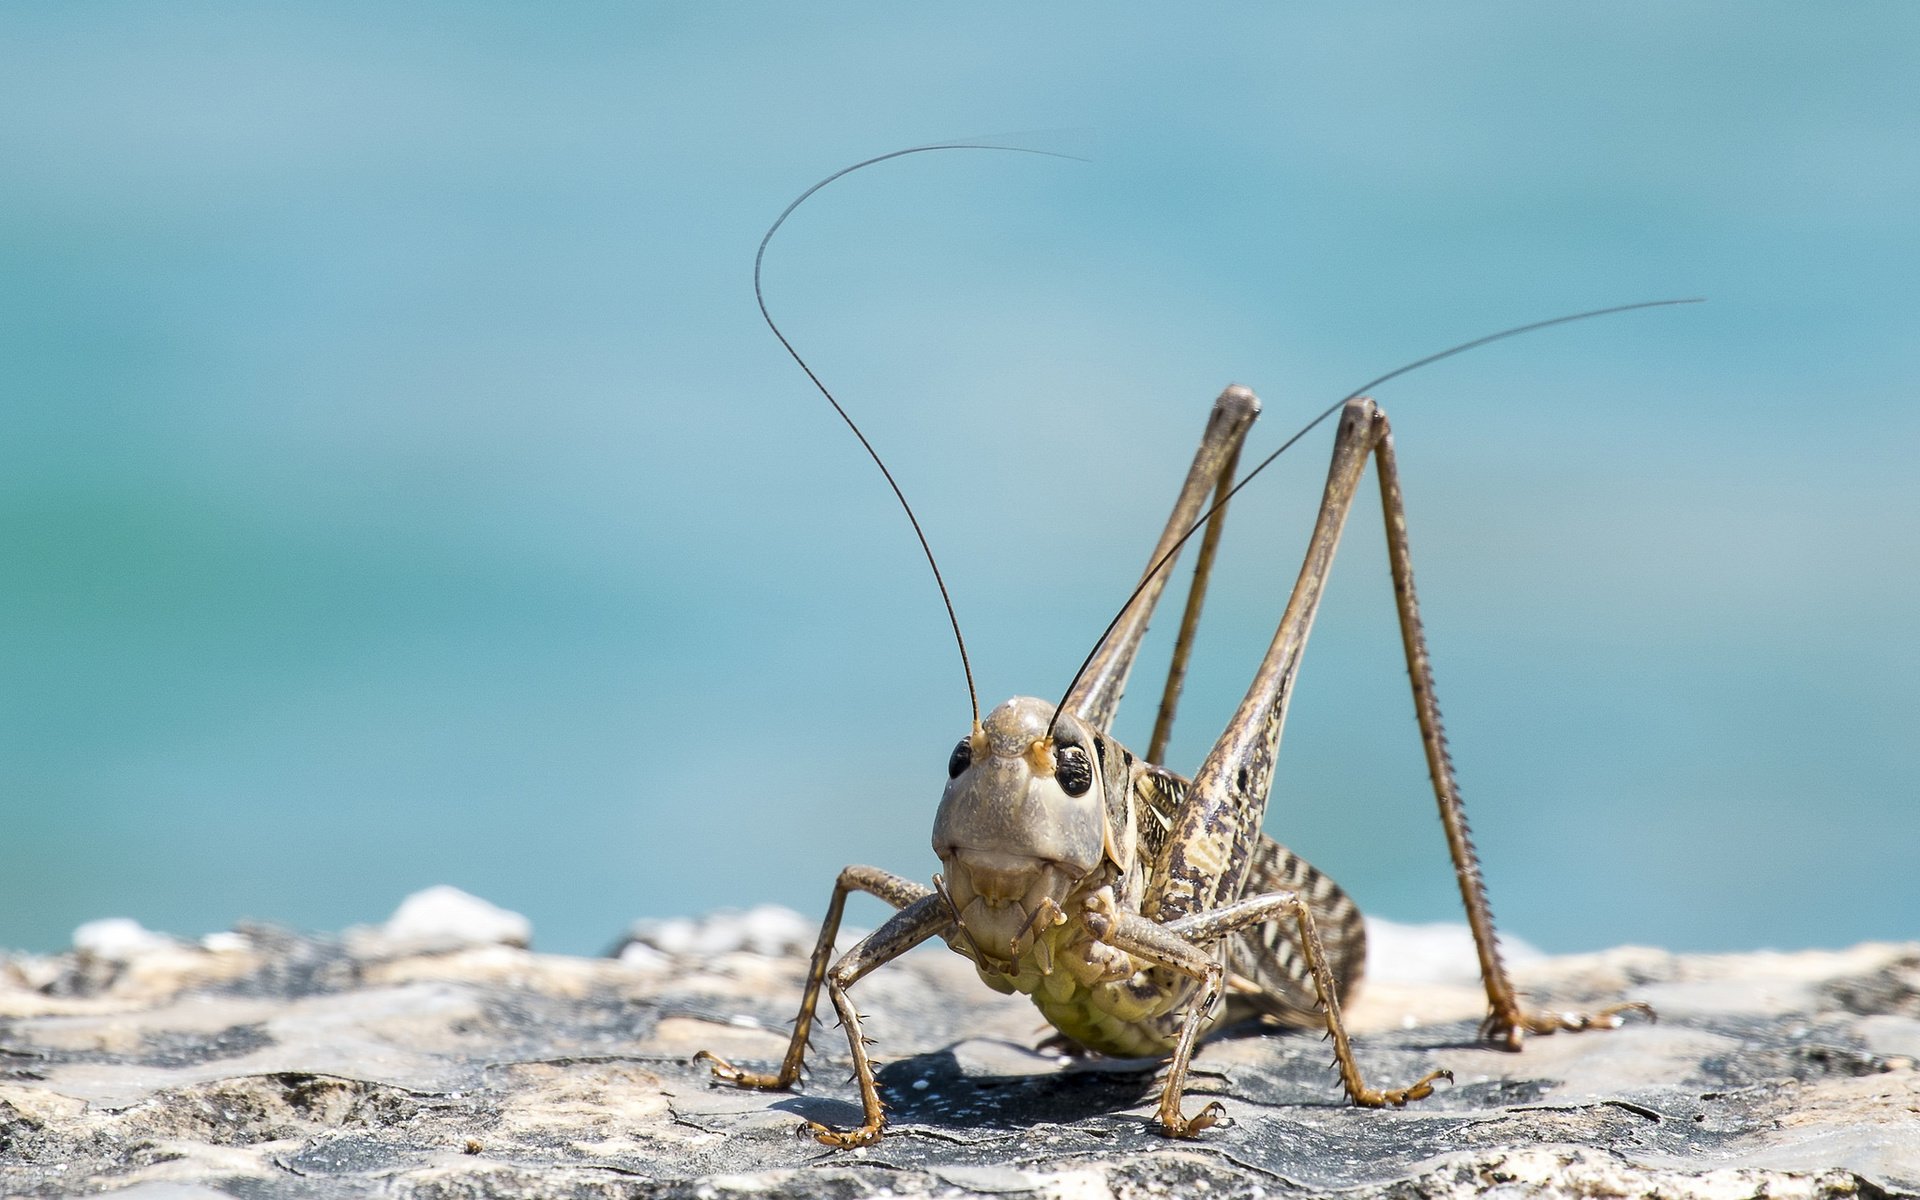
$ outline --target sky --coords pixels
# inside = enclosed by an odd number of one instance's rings
[[[749,275],[758,240],[790,199],[844,165],[906,146],[969,139],[1075,156],[958,152],[901,158],[837,182],[796,213],[767,253],[767,304],[900,476],[946,572],[987,706],[1016,693],[1056,697],[1143,567],[1216,393],[1239,381],[1264,399],[1248,453],[1261,455],[1364,379],[1482,333],[1590,307],[1700,295],[1706,304],[1613,316],[1501,343],[1396,380],[1376,394],[1393,421],[1437,687],[1501,928],[1555,952],[1642,942],[1686,951],[1815,946],[1920,936],[1920,790],[1910,756],[1919,719],[1920,433],[1920,9],[1772,4],[1118,6],[8,4],[0,16],[0,945],[52,951],[84,920],[121,915],[188,937],[253,920],[324,931],[382,919],[412,890],[447,882],[531,917],[539,949],[599,953],[635,919],[775,902],[817,914],[845,863],[930,876],[929,826],[969,704],[934,585],[884,481],[760,322]],[[1376,501],[1356,506],[1297,689],[1265,828],[1339,878],[1367,912],[1408,922],[1460,919],[1400,661]],[[1169,766],[1188,773],[1223,729],[1286,602],[1323,480],[1332,431],[1322,426],[1236,499]],[[1166,629],[1150,643],[1116,733],[1144,749]]]

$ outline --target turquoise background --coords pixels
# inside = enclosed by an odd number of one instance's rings
[[[383,918],[408,891],[446,881],[530,915],[544,949],[598,952],[633,918],[776,900],[815,913],[844,862],[930,875],[929,823],[967,704],[934,589],[882,481],[758,322],[747,271],[765,225],[805,186],[858,158],[924,142],[977,137],[1086,155],[1090,164],[982,152],[915,156],[839,182],[795,216],[768,257],[769,303],[896,468],[947,569],[988,705],[1013,692],[1055,696],[1141,568],[1214,394],[1240,380],[1265,397],[1258,453],[1357,382],[1458,340],[1583,307],[1695,294],[1711,303],[1561,328],[1432,367],[1379,392],[1395,423],[1440,692],[1497,911],[1508,931],[1560,951],[1639,941],[1697,950],[1919,937],[1919,582],[1920,8],[1898,4],[931,5],[30,5],[0,9],[0,944],[52,950],[83,920],[117,914],[190,936],[253,917],[324,930]],[[1267,827],[1338,876],[1369,911],[1404,920],[1458,919],[1398,657],[1375,503],[1355,513],[1299,689]],[[1238,501],[1171,765],[1191,770],[1239,697],[1297,570],[1331,438],[1320,429]],[[1157,680],[1144,668],[1119,732],[1143,745]]]

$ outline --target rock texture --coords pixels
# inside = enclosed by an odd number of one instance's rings
[[[0,963],[0,1194],[303,1197],[1109,1196],[1794,1196],[1920,1194],[1920,943],[1794,954],[1677,956],[1644,948],[1534,961],[1519,970],[1521,986],[1555,1005],[1646,999],[1662,1019],[1612,1032],[1536,1039],[1518,1056],[1480,1047],[1470,961],[1397,978],[1383,965],[1351,1012],[1363,1067],[1378,1082],[1401,1082],[1441,1065],[1459,1082],[1408,1111],[1359,1111],[1343,1104],[1318,1038],[1259,1031],[1218,1038],[1197,1056],[1190,1106],[1220,1096],[1233,1124],[1175,1144],[1149,1130],[1156,1063],[1067,1059],[1038,1049],[1040,1022],[1027,1002],[990,993],[945,950],[920,951],[864,980],[857,992],[878,1044],[892,1127],[877,1147],[835,1153],[797,1134],[804,1118],[845,1125],[857,1119],[843,1045],[831,1021],[815,1035],[814,1074],[797,1093],[751,1093],[713,1085],[688,1059],[699,1048],[758,1062],[777,1059],[798,997],[810,927],[793,913],[761,912],[639,927],[618,956],[595,960],[536,954],[514,945],[521,927],[496,915],[465,938],[448,922],[319,938],[248,927],[191,945],[118,927],[65,955]],[[1452,935],[1399,934],[1406,945],[1444,945]]]

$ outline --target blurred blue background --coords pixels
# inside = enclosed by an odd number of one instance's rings
[[[1438,685],[1502,925],[1554,951],[1639,941],[1696,950],[1919,937],[1919,593],[1920,8],[1743,4],[1183,7],[1176,16],[1108,6],[685,5],[6,6],[0,41],[0,946],[56,949],[82,920],[117,914],[190,936],[253,917],[320,929],[383,918],[407,891],[446,881],[532,916],[541,948],[598,952],[633,918],[775,901],[817,913],[844,862],[930,875],[928,827],[967,701],[931,581],[881,479],[758,322],[747,274],[762,229],[807,184],[866,155],[969,136],[1088,155],[1090,165],[986,152],[915,156],[837,183],[794,217],[768,257],[769,303],[893,464],[943,559],[989,705],[1014,692],[1055,696],[1141,568],[1215,393],[1240,380],[1265,397],[1258,453],[1359,381],[1458,340],[1583,307],[1695,294],[1711,303],[1565,327],[1448,362],[1389,386]],[[1297,696],[1267,828],[1337,875],[1371,912],[1408,921],[1458,919],[1399,660],[1375,502],[1354,516]],[[1331,441],[1320,429],[1238,502],[1170,765],[1190,771],[1243,690],[1296,571]],[[1143,747],[1158,678],[1144,663],[1119,732]]]

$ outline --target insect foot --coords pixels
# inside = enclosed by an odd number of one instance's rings
[[[1217,1101],[1211,1101],[1193,1118],[1183,1118],[1176,1107],[1170,1110],[1163,1106],[1158,1116],[1157,1131],[1168,1138],[1191,1138],[1197,1136],[1199,1132],[1220,1123],[1224,1117],[1224,1107]]]
[[[713,1078],[739,1086],[767,1090],[781,1090],[790,1086],[793,1081],[782,1074],[767,1075],[743,1071],[709,1051],[701,1050],[694,1055],[691,1062],[695,1064],[704,1062],[710,1065]]]
[[[885,1122],[883,1117],[871,1121],[853,1130],[839,1131],[815,1122],[808,1121],[805,1129],[821,1143],[834,1148],[852,1148],[870,1145],[879,1142]]]
[[[1403,1107],[1410,1102],[1427,1098],[1433,1094],[1435,1081],[1444,1079],[1450,1084],[1455,1081],[1452,1071],[1443,1069],[1430,1072],[1408,1088],[1384,1090],[1365,1088],[1350,1093],[1353,1103],[1363,1107]]]
[[[795,1081],[784,1072],[775,1074],[763,1074],[744,1071],[709,1051],[701,1050],[693,1056],[692,1062],[709,1064],[714,1079],[742,1087],[766,1090],[786,1090]],[[800,1129],[827,1146],[838,1148],[851,1148],[873,1144],[880,1140],[885,1123],[884,1114],[878,1111],[877,1105],[869,1107],[869,1118],[865,1124],[852,1130],[840,1131],[810,1120]],[[797,1069],[792,1073],[797,1077]]]
[[[1512,1010],[1491,1012],[1481,1026],[1482,1038],[1511,1051],[1520,1051],[1527,1034],[1547,1035],[1562,1032],[1617,1029],[1625,1023],[1625,1013],[1640,1013],[1650,1023],[1657,1021],[1657,1012],[1645,1002],[1624,1002],[1605,1007],[1593,1013],[1573,1011],[1553,1012],[1547,1011],[1527,1012],[1515,1006]]]

